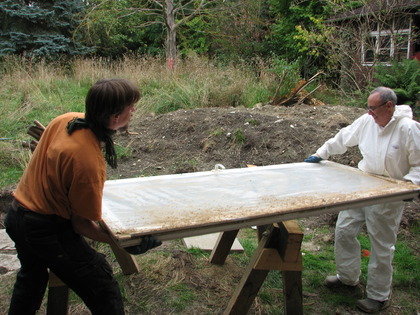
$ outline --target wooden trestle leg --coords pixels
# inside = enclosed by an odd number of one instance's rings
[[[239,231],[240,230],[232,230],[234,231],[229,231],[221,233],[220,233],[217,241],[211,254],[209,259],[211,263],[216,264],[220,264],[220,265],[224,264],[225,261],[228,255],[237,235]]]
[[[68,305],[69,289],[66,284],[63,283],[55,274],[50,271],[49,274],[49,286],[48,293],[47,310],[46,315],[67,315],[68,311]]]
[[[260,234],[260,239],[259,244],[242,278],[226,308],[223,315],[242,315],[247,314],[257,294],[270,270],[281,270],[283,275],[283,292],[285,307],[285,314],[299,315],[303,313],[302,282],[302,268],[301,243],[303,238],[303,234],[296,221],[286,221],[268,226],[265,232]],[[218,243],[212,252],[222,251],[217,249],[222,245],[225,256],[219,255],[217,260],[219,264],[224,262],[229,251],[225,249],[227,245]],[[224,233],[233,234],[234,231]],[[222,235],[219,240],[223,239]],[[226,239],[231,240],[227,236]]]
[[[115,243],[111,243],[110,245],[113,252],[121,268],[124,275],[127,275],[137,273],[139,270],[138,266],[133,256],[131,255],[122,248],[119,245]]]

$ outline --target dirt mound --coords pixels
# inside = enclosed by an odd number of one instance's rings
[[[213,108],[182,110],[158,116],[151,115],[135,118],[130,125],[130,131],[139,133],[135,135],[119,134],[116,139],[116,143],[129,149],[125,158],[120,160],[118,170],[109,170],[109,175],[114,178],[132,177],[142,175],[157,175],[212,170],[215,164],[221,164],[228,168],[246,167],[249,163],[257,166],[266,165],[300,162],[318,148],[323,142],[331,137],[341,128],[349,124],[356,118],[366,111],[362,109],[339,106],[316,106],[277,107],[268,106],[257,106],[251,109],[243,108]],[[335,157],[334,161],[349,165],[356,165],[361,156],[355,148],[344,155]]]
[[[296,106],[283,106],[257,105],[252,109],[241,107],[221,108],[223,107],[185,110],[181,110],[161,115],[135,115],[129,128],[130,134],[123,132],[117,134],[115,140],[120,148],[119,166],[116,170],[108,169],[108,178],[114,179],[144,176],[151,176],[212,170],[216,164],[221,164],[227,168],[241,168],[250,164],[258,166],[300,162],[315,151],[323,143],[366,111],[362,109],[343,106],[313,106],[303,104]],[[351,149],[343,155],[333,156],[331,160],[345,165],[356,166],[361,157],[356,147]],[[408,226],[417,219],[418,205],[411,202],[408,217],[403,219],[403,223]],[[10,190],[2,193],[1,200],[9,202]],[[326,216],[318,218],[332,224],[335,218]]]
[[[119,166],[116,170],[108,169],[108,179],[161,175],[212,170],[216,164],[222,164],[227,168],[243,168],[250,164],[261,166],[297,162],[301,162],[340,129],[349,124],[366,111],[362,109],[339,106],[318,106],[301,105],[291,107],[257,106],[252,109],[242,108],[211,108],[187,110],[180,110],[162,115],[135,115],[128,131],[138,133],[133,135],[122,132],[117,134],[115,140],[119,147]],[[166,309],[172,302],[162,303],[161,296],[176,297],[177,293],[168,290],[168,284],[175,279],[179,283],[189,283],[187,288],[205,300],[192,301],[188,309],[204,313],[218,313],[223,311],[232,290],[240,280],[243,266],[230,262],[230,256],[222,268],[204,263],[187,252],[178,250],[177,241],[165,242],[165,254],[157,258],[153,256],[144,256],[141,265],[141,272],[130,276],[124,287],[125,294],[128,298],[127,307],[135,307],[139,301],[146,297],[149,309],[157,309],[154,313],[165,314],[174,313],[173,309]],[[336,214],[325,214],[320,216],[306,218],[302,220],[307,235],[311,235],[311,240],[303,244],[306,251],[317,251],[318,238],[324,243],[332,243]],[[419,245],[410,228],[414,222],[418,222],[420,205],[418,199],[407,203],[399,233],[407,235],[414,252],[419,252]],[[356,166],[361,157],[356,147],[344,154],[332,157],[333,161],[347,165]],[[321,287],[317,294],[309,293],[305,298],[313,311],[325,303]],[[398,308],[408,299],[413,297],[400,287],[393,299],[394,309]],[[266,304],[256,301],[251,312],[256,314],[265,313]],[[281,295],[276,286],[269,292],[275,292],[276,300],[270,300],[270,305],[281,305]],[[1,202],[10,200],[10,190],[0,194],[0,215],[4,215]],[[345,306],[336,310],[337,314],[354,314],[352,306]],[[316,232],[319,226],[330,225],[331,236]],[[78,304],[74,307],[79,309],[85,307]],[[81,314],[80,310],[71,313]],[[148,293],[153,294],[152,298],[148,297]],[[114,267],[119,268],[115,261]]]
[[[216,164],[221,164],[227,168],[241,168],[250,164],[258,166],[300,162],[312,153],[327,140],[336,134],[338,130],[350,124],[357,118],[366,112],[364,109],[344,106],[313,106],[303,105],[288,107],[264,105],[258,105],[251,109],[242,107],[220,108],[209,108],[177,111],[161,115],[136,115],[131,123],[129,130],[138,134],[119,133],[116,137],[116,143],[127,150],[119,162],[118,170],[108,170],[109,177],[114,179],[144,176],[150,176],[212,170]],[[357,148],[352,148],[344,154],[331,157],[332,161],[356,167],[361,157]],[[407,204],[401,227],[408,227],[418,219],[418,201]],[[336,215],[326,215],[309,219],[315,223],[334,224]]]

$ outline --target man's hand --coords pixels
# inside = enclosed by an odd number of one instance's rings
[[[156,239],[152,236],[145,236],[144,238],[143,236],[141,243],[138,245],[128,247],[124,248],[127,252],[133,255],[137,255],[142,254],[146,252],[151,249],[161,245],[162,243],[161,241]]]
[[[304,160],[304,162],[313,163],[318,163],[323,160],[321,159],[323,158],[318,157],[314,155],[312,155],[310,156]]]

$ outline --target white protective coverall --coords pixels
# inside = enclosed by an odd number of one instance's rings
[[[346,153],[347,148],[358,145],[363,158],[358,164],[358,168],[366,172],[390,177],[395,179],[411,181],[415,184],[420,185],[420,123],[413,120],[411,108],[407,105],[400,105],[395,107],[394,115],[385,127],[380,127],[368,113],[355,120],[352,124],[340,130],[335,137],[329,140],[315,152],[323,159],[328,159],[330,155]],[[361,262],[361,250],[357,237],[365,221],[371,244],[366,292],[368,298],[380,301],[387,300],[390,294],[393,270],[392,263],[399,226],[404,206],[403,202],[393,202],[386,204],[379,204],[360,208],[341,211],[337,219],[335,235],[335,253],[338,278],[346,285],[356,285],[359,281]]]

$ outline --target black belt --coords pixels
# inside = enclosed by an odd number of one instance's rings
[[[20,210],[26,212],[36,213],[26,208],[21,204],[14,198],[12,201],[11,206],[12,210],[14,210],[16,212]]]

